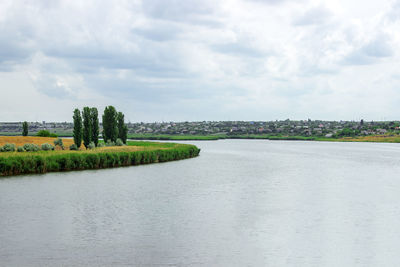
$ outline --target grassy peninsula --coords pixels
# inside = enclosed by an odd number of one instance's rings
[[[138,141],[129,141],[126,146],[121,146],[99,147],[93,149],[83,150],[58,150],[27,152],[4,152],[0,153],[0,176],[53,172],[79,170],[107,168],[136,165],[177,160],[195,157],[199,155],[200,149],[193,145],[169,143],[146,142]],[[22,137],[17,137],[21,140]]]

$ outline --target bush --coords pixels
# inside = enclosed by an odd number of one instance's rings
[[[50,145],[52,144],[45,143],[41,145],[41,149],[44,151],[47,151],[54,150],[54,146]]]
[[[108,140],[106,144],[107,148],[109,146],[115,146],[115,143],[113,141],[109,140]]]
[[[25,152],[25,150],[23,146],[19,146],[17,149],[17,152]]]
[[[37,132],[36,136],[43,137],[59,137],[56,134],[52,133],[51,133],[47,130],[39,130],[41,131]]]
[[[105,147],[105,145],[102,141],[100,144],[99,142],[97,147]]]
[[[63,151],[65,147],[64,148],[63,142],[61,138],[56,138],[58,139],[54,140],[54,145],[56,146],[60,146],[62,149]]]
[[[35,144],[31,144],[27,143],[26,145],[25,143],[23,147],[25,151],[35,152],[40,150],[39,146]]]
[[[124,146],[124,143],[123,142],[119,137],[116,141],[115,145],[118,146]]]
[[[3,146],[3,152],[13,152],[17,149],[16,148],[15,144],[11,144],[7,143]]]
[[[95,142],[90,142],[88,146],[88,149],[94,149],[96,147],[94,143]]]
[[[78,150],[78,148],[76,144],[72,144],[69,148],[71,150]]]

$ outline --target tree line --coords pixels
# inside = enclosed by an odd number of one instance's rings
[[[74,142],[78,150],[81,145],[82,141],[86,149],[96,147],[99,145],[99,121],[97,108],[93,107],[91,108],[85,106],[81,112],[77,107],[74,111],[73,118],[74,125],[73,132]],[[118,112],[113,106],[106,107],[102,116],[103,131],[102,133],[103,139],[105,143],[116,143],[119,138],[126,145],[128,129],[124,121],[124,115],[122,112]]]

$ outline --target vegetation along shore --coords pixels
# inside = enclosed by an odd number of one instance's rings
[[[198,156],[200,151],[196,146],[187,144],[165,143],[134,141],[128,141],[126,146],[115,146],[101,147],[85,150],[46,150],[18,152],[14,151],[0,153],[0,176],[53,172],[79,170],[108,168],[170,161],[190,158]]]

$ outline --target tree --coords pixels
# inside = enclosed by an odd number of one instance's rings
[[[90,109],[91,124],[92,130],[92,137],[91,139],[93,143],[94,143],[96,147],[98,146],[98,142],[99,138],[98,139],[99,133],[99,123],[98,112],[97,108],[94,107]]]
[[[47,130],[41,130],[37,132],[36,135],[36,136],[43,137],[58,137],[55,133],[51,133]]]
[[[23,125],[23,129],[22,134],[23,136],[27,136],[28,134],[28,122],[26,121],[24,121],[22,127]]]
[[[78,149],[81,145],[82,141],[82,120],[81,113],[79,109],[75,109],[74,111],[73,120],[74,124],[73,133],[74,142]]]
[[[124,122],[124,114],[122,112],[118,112],[117,116],[118,134],[118,138],[120,138],[125,145],[126,143],[127,138],[127,134],[128,130],[127,127]]]
[[[91,115],[91,111],[89,107],[84,107],[82,112],[83,124],[83,141],[85,148],[88,148],[92,138],[92,128]]]
[[[103,129],[103,138],[105,143],[107,143],[110,139],[110,141],[115,142],[118,137],[117,118],[117,114],[116,110],[113,106],[109,106],[105,108],[104,113],[102,117]]]

